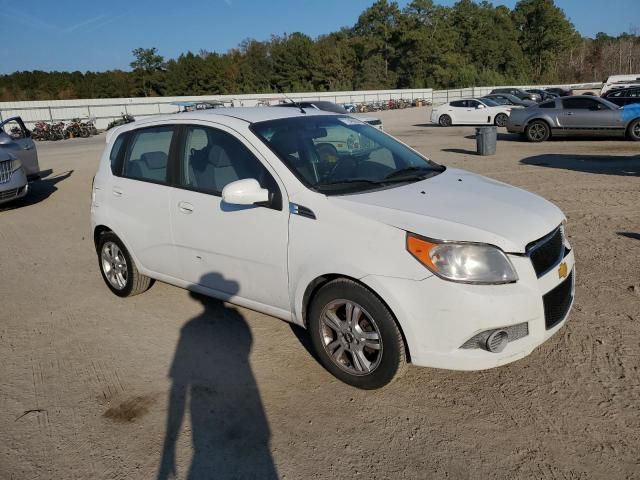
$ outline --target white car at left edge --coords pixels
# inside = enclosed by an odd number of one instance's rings
[[[511,111],[511,106],[500,105],[488,99],[473,99],[460,99],[451,101],[433,108],[431,115],[431,123],[446,127],[453,125],[495,125],[499,127],[505,127]]]

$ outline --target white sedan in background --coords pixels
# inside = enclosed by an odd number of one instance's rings
[[[446,127],[453,125],[495,125],[501,127],[505,126],[511,110],[511,106],[500,105],[488,99],[459,99],[434,107],[431,114],[431,123]]]

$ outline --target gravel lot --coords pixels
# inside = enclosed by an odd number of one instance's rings
[[[307,352],[303,334],[281,321],[248,310],[192,296],[186,291],[157,282],[146,294],[124,301],[111,294],[101,280],[89,230],[90,182],[104,144],[104,137],[38,144],[42,168],[53,172],[35,186],[27,202],[0,210],[0,371],[0,479],[139,479],[171,478],[174,447],[177,478],[210,478],[274,478],[300,479],[383,478],[533,478],[537,479],[640,478],[640,144],[619,140],[564,140],[532,145],[501,132],[496,157],[476,157],[472,127],[442,129],[427,124],[428,107],[381,113],[387,130],[442,164],[464,168],[539,193],[559,205],[569,218],[568,233],[577,255],[577,299],[569,322],[556,336],[524,360],[494,370],[467,373],[413,368],[400,380],[382,391],[362,392],[335,381]],[[185,402],[182,387],[196,375],[201,386]]]

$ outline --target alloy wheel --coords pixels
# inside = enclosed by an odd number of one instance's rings
[[[331,302],[324,307],[319,324],[321,341],[325,350],[335,365],[348,373],[355,375],[367,375],[374,371],[379,365],[382,358],[383,348],[381,335],[374,319],[359,305],[351,300],[339,299]]]
[[[530,126],[529,132],[530,138],[536,141],[540,141],[544,139],[547,133],[547,131],[546,126],[540,123],[536,123]]]
[[[124,289],[127,283],[128,275],[127,263],[123,253],[116,243],[108,241],[104,243],[101,253],[101,265],[105,276],[112,287],[118,290]]]

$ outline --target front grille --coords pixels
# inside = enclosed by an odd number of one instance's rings
[[[465,342],[460,348],[465,349],[487,349],[486,342],[492,333],[498,330],[503,330],[507,332],[509,342],[517,340],[526,336],[529,334],[528,324],[527,322],[506,327],[493,329],[481,332],[475,335]]]
[[[573,270],[566,280],[565,280],[543,296],[544,311],[545,317],[545,324],[547,330],[551,329],[565,318],[573,301]]]
[[[7,191],[0,191],[0,201],[3,200],[7,200],[12,199],[20,195],[25,187],[21,187],[21,188],[6,190]]]
[[[0,183],[4,183],[8,182],[11,178],[12,173],[11,168],[11,161],[2,161],[4,162],[0,162]]]
[[[565,252],[563,228],[559,227],[554,231],[542,238],[527,245],[526,250],[527,254],[530,258],[534,269],[538,277],[541,277],[562,260],[564,256]]]

